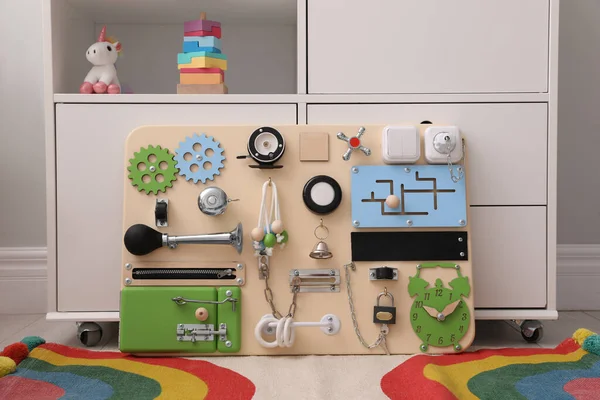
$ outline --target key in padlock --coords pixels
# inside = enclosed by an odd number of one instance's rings
[[[396,308],[394,302],[394,298],[391,293],[388,292],[386,287],[383,292],[378,295],[377,299],[377,303],[374,308],[373,321],[374,323],[387,324],[395,324],[396,320]],[[380,300],[382,296],[390,297],[392,302],[391,306],[380,306]]]

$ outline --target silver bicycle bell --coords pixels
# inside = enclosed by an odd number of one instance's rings
[[[203,190],[198,197],[198,206],[202,213],[211,216],[215,216],[223,214],[225,212],[229,202],[234,201],[238,201],[238,199],[229,199],[226,193],[218,187],[212,186]]]

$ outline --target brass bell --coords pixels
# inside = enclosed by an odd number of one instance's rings
[[[319,241],[314,247],[310,254],[310,257],[316,259],[327,259],[332,258],[332,253],[329,251],[328,246],[324,241]]]

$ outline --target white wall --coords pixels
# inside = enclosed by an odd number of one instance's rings
[[[0,35],[2,46],[0,54],[0,189],[2,193],[0,204],[0,313],[44,312],[46,308],[46,245],[44,113],[43,109],[42,20],[41,0],[0,0]],[[9,301],[24,293],[28,296],[26,301]]]
[[[42,101],[42,49],[41,2],[47,0],[0,0],[0,36],[3,40],[0,55],[0,134],[2,138],[0,149],[0,188],[4,194],[0,203],[0,293],[5,285],[14,286],[14,280],[23,278],[23,282],[32,277],[39,277],[35,272],[15,273],[23,266],[30,266],[30,256],[42,268],[42,249],[45,245],[45,192],[43,112]],[[560,31],[558,169],[558,242],[562,244],[591,244],[596,249],[600,248],[600,169],[597,163],[600,146],[600,15],[600,0],[561,0]],[[592,250],[593,257],[587,256],[595,276],[600,276],[596,258],[600,259],[600,252]],[[14,248],[34,250],[26,252],[26,257],[15,256]],[[237,76],[232,73],[232,79],[244,79],[242,73]],[[81,160],[85,163],[85,152],[81,152]],[[569,247],[579,255],[577,248]]]
[[[31,247],[46,246],[45,201],[45,165],[44,120],[42,97],[43,81],[41,0],[0,0],[0,35],[2,46],[0,53],[0,133],[2,141],[0,143],[0,189],[2,193],[0,204],[0,248],[26,246]]]
[[[600,152],[600,0],[562,0],[560,10],[559,74],[558,155],[558,244],[600,244]]]

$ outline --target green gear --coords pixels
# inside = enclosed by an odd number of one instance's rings
[[[129,160],[130,164],[126,169],[130,172],[128,176],[131,180],[133,186],[137,186],[139,192],[143,190],[148,194],[151,192],[156,194],[160,191],[165,192],[167,187],[172,187],[172,182],[176,180],[178,171],[175,165],[174,155],[170,154],[168,149],[162,149],[160,145],[155,147],[149,144],[148,148],[142,147],[139,152],[134,153],[134,158]],[[144,182],[144,177],[150,178],[148,182]],[[162,176],[162,181],[157,180],[158,176]],[[150,156],[156,158],[151,161]]]

